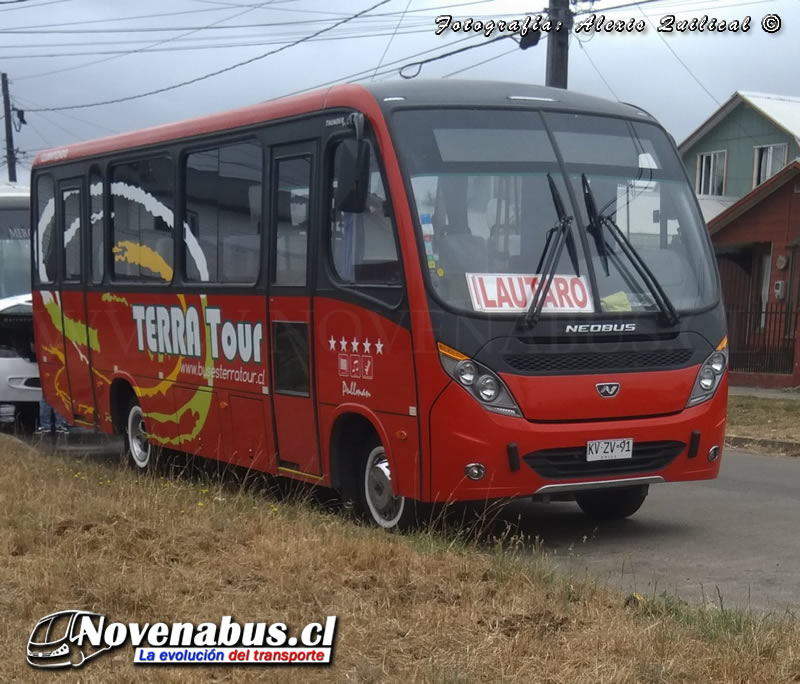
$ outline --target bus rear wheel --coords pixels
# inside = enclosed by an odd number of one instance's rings
[[[144,414],[137,400],[133,397],[128,406],[127,413],[125,438],[128,461],[131,466],[140,471],[147,471],[151,466],[155,449],[148,440],[144,419]]]
[[[648,493],[648,486],[605,489],[580,493],[575,495],[576,502],[582,510],[589,518],[597,520],[620,520],[628,517],[637,512],[644,502]]]
[[[394,491],[391,471],[384,447],[378,439],[368,441],[362,452],[356,477],[357,486],[354,499],[357,511],[372,524],[388,530],[397,529],[407,529],[416,523],[416,502],[403,496],[397,496]]]

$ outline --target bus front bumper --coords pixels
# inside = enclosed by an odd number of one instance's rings
[[[452,382],[438,399],[431,412],[431,449],[428,500],[438,502],[475,500],[527,496],[569,496],[573,492],[590,489],[712,479],[718,476],[723,448],[727,405],[727,373],[714,396],[704,403],[672,414],[642,418],[593,421],[564,421],[543,423],[496,414],[485,409],[461,388]],[[587,442],[595,440],[616,440],[633,438],[633,456],[613,460],[591,461],[587,459]]]

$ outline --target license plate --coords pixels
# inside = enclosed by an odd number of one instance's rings
[[[586,454],[587,461],[595,461],[610,460],[632,458],[633,438],[619,438],[621,439],[599,440],[587,441]]]

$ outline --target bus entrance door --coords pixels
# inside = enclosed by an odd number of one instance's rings
[[[311,367],[311,292],[308,266],[310,233],[313,146],[309,144],[273,148],[272,175],[272,235],[271,240],[273,263],[269,311],[273,377],[273,407],[277,432],[278,467],[315,475],[321,475],[316,419],[314,386]]]
[[[61,259],[62,277],[61,298],[64,357],[72,414],[64,417],[80,425],[93,426],[97,424],[91,365],[92,345],[97,352],[97,337],[91,331],[87,323],[87,313],[84,289],[84,274],[88,269],[83,258],[88,232],[84,224],[84,190],[81,180],[59,182],[57,219],[62,242]]]

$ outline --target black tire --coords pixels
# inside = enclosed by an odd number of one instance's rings
[[[644,502],[648,493],[648,486],[603,489],[576,494],[575,499],[585,515],[592,519],[599,520],[620,520],[628,517],[637,512]]]
[[[416,501],[405,497],[394,497],[391,491],[391,475],[383,446],[378,437],[374,436],[364,441],[356,459],[355,466],[350,470],[348,481],[343,484],[343,493],[346,506],[352,506],[353,512],[369,524],[388,530],[406,530],[416,526],[418,518],[418,505]]]
[[[146,472],[152,468],[156,457],[156,447],[147,440],[143,412],[135,396],[130,400],[125,416],[125,436],[126,458],[129,466],[140,472]]]

